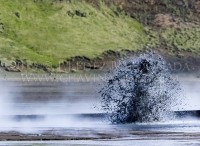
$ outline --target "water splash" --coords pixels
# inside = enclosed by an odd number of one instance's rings
[[[121,61],[121,62],[114,72],[110,75],[101,91],[100,91],[102,98],[103,109],[110,113],[110,118],[113,123],[121,123],[140,122],[144,122],[161,121],[172,116],[171,108],[177,105],[180,101],[178,98],[180,93],[180,89],[177,81],[174,79],[172,77],[166,63],[163,58],[159,55],[151,52],[152,53],[143,54],[136,58],[133,58]]]

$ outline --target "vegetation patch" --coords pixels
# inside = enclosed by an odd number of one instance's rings
[[[52,68],[56,69],[59,65],[68,60],[80,57],[84,57],[93,60],[100,57],[109,50],[115,52],[119,52],[124,50],[135,51],[145,48],[152,48],[161,47],[170,48],[174,52],[186,51],[197,54],[200,54],[200,38],[199,15],[196,14],[200,9],[196,2],[185,0],[134,0],[133,2],[122,0],[101,0],[103,1],[95,0],[0,0],[0,60],[7,65],[11,65],[13,61],[19,60],[24,64],[32,68]]]
[[[96,57],[107,50],[113,50],[118,51],[125,48],[133,50],[140,49],[144,47],[148,40],[148,38],[145,33],[144,27],[137,21],[122,13],[116,15],[115,12],[103,3],[101,3],[98,9],[90,4],[83,1],[67,1],[59,2],[40,0],[42,1],[30,0],[0,0],[0,7],[1,11],[0,16],[0,52],[1,58],[6,58],[10,60],[14,60],[17,58],[31,63],[31,62],[48,65],[58,65],[60,61],[76,56],[85,56],[91,58]]]

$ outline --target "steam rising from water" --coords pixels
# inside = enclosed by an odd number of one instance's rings
[[[8,114],[12,114],[14,110],[13,111],[12,104],[12,100],[13,96],[12,92],[15,92],[15,90],[13,87],[11,90],[11,87],[6,85],[5,82],[1,81],[0,82],[0,116],[4,116]]]
[[[61,85],[59,84],[55,86],[48,83],[45,85],[31,86],[36,83],[30,83],[30,86],[25,86],[29,84],[23,83],[18,84],[14,82],[9,82],[1,81],[0,84],[0,131],[19,131],[25,133],[40,132],[45,129],[62,128],[79,128],[94,127],[103,125],[104,126],[102,121],[97,121],[100,119],[94,119],[87,115],[89,113],[95,113],[98,111],[93,108],[95,102],[97,101],[87,99],[86,97],[93,93],[84,92],[84,88],[81,84],[76,84],[71,86]],[[58,93],[51,95],[51,91],[53,94],[56,90]],[[72,100],[73,96],[76,98]],[[41,96],[43,98],[37,98]],[[71,90],[66,90],[66,88]],[[85,117],[82,115],[86,115]]]
[[[18,131],[27,133],[31,132],[40,132],[44,129],[50,130],[55,128],[62,129],[66,128],[71,129],[87,129],[98,130],[96,128],[108,130],[112,127],[104,118],[94,117],[95,113],[103,112],[93,106],[98,106],[99,102],[96,91],[96,85],[89,83],[73,83],[62,85],[58,84],[54,85],[48,84],[41,85],[37,83],[26,84],[19,82],[6,83],[0,80],[0,131]],[[160,123],[167,118],[172,117],[171,110],[178,110],[177,105],[179,106],[181,98],[179,94],[180,89],[177,82],[171,77],[166,64],[160,55],[153,54],[145,54],[138,57],[139,58],[125,60],[121,63],[113,74],[111,74],[104,87],[101,91],[103,98],[104,109],[111,114],[111,120],[115,123],[141,122],[162,121]],[[198,104],[199,98],[199,83],[195,78],[196,84],[193,81],[189,82],[183,82],[189,97],[187,103],[192,106],[183,107],[183,110],[189,109],[190,110],[194,109],[194,105],[190,103],[194,101],[194,104]],[[145,123],[129,124],[136,127],[143,128]],[[93,113],[93,116],[85,117],[81,113]],[[199,105],[195,105],[195,109],[199,110]],[[191,90],[191,85],[195,86]],[[116,126],[122,128],[119,124]],[[150,125],[148,122],[147,126]],[[195,96],[195,101],[193,96]]]
[[[111,74],[105,85],[100,92],[102,96],[103,107],[107,112],[111,113],[110,119],[114,123],[119,123],[142,122],[161,121],[173,116],[171,113],[171,108],[177,105],[181,101],[177,99],[180,98],[180,89],[177,81],[172,78],[169,71],[166,63],[162,57],[156,54],[152,53],[141,55],[137,58],[133,58],[122,61],[115,71]]]

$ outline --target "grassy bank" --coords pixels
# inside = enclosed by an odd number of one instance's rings
[[[103,1],[93,0],[89,2],[85,2],[85,0],[31,0],[0,0],[0,60],[8,65],[17,59],[21,59],[24,63],[29,65],[33,63],[56,67],[59,63],[76,56],[84,56],[91,59],[99,56],[104,52],[108,50],[119,51],[123,49],[130,50],[140,50],[147,46],[163,46],[163,44],[173,52],[177,53],[184,51],[191,52],[195,54],[200,54],[200,45],[199,41],[200,37],[200,27],[197,25],[193,27],[196,22],[196,15],[190,19],[189,14],[193,14],[192,10],[189,9],[189,3],[184,2],[181,6],[171,1],[159,1],[159,3],[149,4],[142,1],[135,0],[136,5],[126,2],[123,0],[117,0],[122,3],[105,4]],[[161,17],[157,20],[162,22],[162,26],[158,28],[154,22],[154,18],[158,14],[168,14],[163,22]],[[179,27],[169,27],[167,23],[174,23]],[[182,7],[186,5],[185,9],[184,13]],[[156,8],[157,11],[149,9],[152,8]],[[185,23],[188,19],[190,23]],[[145,9],[145,13],[141,11]],[[195,20],[194,24],[190,24]],[[187,15],[181,16],[186,13]],[[171,22],[168,22],[168,18]]]
[[[147,38],[143,26],[135,20],[121,13],[115,13],[112,9],[107,7],[105,4],[101,3],[99,8],[96,8],[85,2],[78,1],[66,2],[57,2],[33,0],[0,0],[0,11],[1,9],[0,18],[0,56],[2,60],[14,60],[18,58],[27,62],[30,63],[34,62],[49,65],[57,65],[61,61],[74,56],[85,56],[91,58],[93,58],[99,55],[106,50],[110,50],[133,49],[131,50],[141,49],[147,42]]]
[[[196,54],[200,55],[200,41],[199,43],[200,37],[200,28],[196,27],[198,28],[191,28],[173,29],[167,29],[161,33],[162,36],[166,43],[166,45],[170,48],[175,51],[175,50],[181,52],[181,51],[192,52]]]

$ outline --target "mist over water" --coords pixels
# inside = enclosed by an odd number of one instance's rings
[[[0,131],[17,131],[25,133],[43,133],[40,131],[47,130],[60,129],[77,130],[75,133],[80,130],[89,130],[94,131],[98,129],[102,131],[109,131],[117,128],[141,130],[147,130],[158,129],[159,131],[164,130],[185,130],[184,123],[189,123],[188,130],[200,129],[195,127],[191,129],[191,125],[198,125],[198,117],[191,116],[184,120],[174,119],[162,120],[138,121],[130,125],[128,124],[118,125],[114,125],[104,117],[98,115],[98,113],[102,113],[101,106],[100,96],[97,92],[99,91],[99,82],[85,83],[81,82],[64,84],[56,83],[51,84],[47,82],[41,84],[36,82],[14,82],[0,81]],[[198,91],[200,84],[199,80],[193,77],[189,78],[184,77],[178,79],[186,97],[185,104],[181,103],[170,105],[170,110],[199,110],[200,104]],[[151,90],[150,95],[159,91],[159,95],[165,91],[164,84],[161,84],[162,90]],[[150,107],[146,106],[147,102],[152,103],[153,100],[145,100],[145,104],[142,107],[142,113]],[[154,100],[153,103],[159,104],[158,108],[162,107],[162,110],[159,109],[163,116],[163,105]],[[156,115],[150,114],[144,117],[154,119]],[[171,99],[181,98],[178,96],[172,97]],[[112,95],[116,95],[118,92],[114,91]],[[170,74],[169,74],[172,79],[174,77]],[[136,69],[139,62],[138,60],[136,67]],[[179,100],[173,100],[174,102]]]
[[[12,131],[14,130],[22,132],[38,132],[43,129],[60,128],[80,128],[93,127],[97,125],[102,126],[104,122],[101,120],[92,118],[89,114],[101,112],[96,108],[93,107],[99,105],[95,94],[95,90],[88,90],[93,85],[87,85],[88,87],[80,84],[82,83],[67,85],[61,85],[59,84],[55,85],[48,83],[45,85],[34,85],[35,83],[28,84],[24,83],[18,84],[14,82],[1,85],[0,104],[0,131]],[[82,115],[86,115],[85,117]]]
[[[185,76],[181,78],[179,78],[181,85],[182,90],[183,88],[183,92],[185,96],[185,97],[183,101],[184,105],[183,103],[182,108],[184,110],[200,110],[200,97],[199,93],[200,85],[200,79],[198,78],[197,78],[190,76],[185,77]]]

